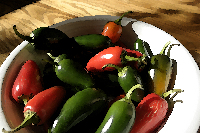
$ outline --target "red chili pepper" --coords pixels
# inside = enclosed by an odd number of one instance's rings
[[[173,99],[177,94],[181,92],[181,90],[179,89],[173,89],[175,90],[171,90],[163,94],[162,97],[154,93],[149,94],[145,97],[143,99],[138,105],[136,108],[136,115],[135,122],[130,132],[131,133],[150,133],[155,132],[164,121],[167,115],[168,110],[171,110],[172,106],[173,107],[172,103]],[[176,91],[176,93],[169,99],[167,99],[168,96]],[[182,102],[182,100],[176,100],[173,104],[176,102]],[[162,98],[163,97],[165,98]]]
[[[112,64],[121,67],[129,61],[136,61],[143,60],[138,58],[128,56],[126,50],[124,48],[117,46],[113,47],[110,47],[106,49],[105,49],[97,54],[89,60],[86,67],[88,71],[95,72],[111,71],[115,69],[116,68],[110,67],[106,67],[103,71],[102,67],[107,64]]]
[[[41,92],[36,95],[30,100],[28,102],[24,108],[24,114],[25,118],[23,122],[19,126],[14,129],[10,130],[13,132],[15,132],[28,125],[32,123],[33,124],[41,125],[49,119],[57,109],[62,102],[66,94],[66,92],[64,88],[60,86],[55,86]],[[6,133],[7,132],[4,128],[2,131]]]
[[[42,84],[41,82],[41,78],[38,65],[33,61],[31,60],[29,60],[25,62],[25,63],[22,67],[14,83],[12,90],[12,97],[18,102],[22,102],[24,100],[25,103],[34,96],[43,90]]]
[[[164,119],[168,109],[168,104],[166,100],[162,98],[159,95],[152,93],[150,94],[149,94],[145,97],[143,99],[138,105],[136,108],[136,115],[135,122],[132,128],[130,133],[149,133],[151,132],[161,124]]]
[[[114,70],[115,68],[108,67],[103,70],[102,68],[105,64],[109,64],[110,63],[118,66],[122,66],[123,63],[122,62],[121,57],[120,57],[123,51],[124,51],[122,47],[116,46],[114,47],[110,47],[106,49],[105,49],[97,54],[93,57],[91,58],[87,64],[86,68],[88,71],[95,72],[103,72],[105,70]]]
[[[121,23],[122,18],[129,13],[133,12],[131,11],[127,11],[129,12],[124,13],[121,17],[113,22],[109,22],[104,26],[103,31],[101,34],[105,36],[107,36],[111,39],[112,43],[114,43],[118,41],[121,36],[122,32],[122,28]]]

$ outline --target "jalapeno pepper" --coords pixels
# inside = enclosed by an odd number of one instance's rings
[[[124,13],[121,17],[113,22],[112,21],[107,23],[104,27],[103,30],[103,32],[101,34],[105,36],[108,36],[112,41],[112,43],[114,43],[118,41],[122,33],[122,29],[121,22],[122,18],[129,13],[133,12],[131,11],[127,11],[129,12]]]
[[[33,45],[36,49],[43,50],[47,50],[51,51],[51,52],[54,56],[58,56],[58,54],[70,53],[69,55],[73,54],[71,53],[76,53],[75,49],[79,46],[78,45],[73,39],[68,37],[66,34],[59,30],[54,28],[45,27],[41,27],[34,30],[30,35],[31,36],[25,36],[19,33],[16,28],[16,25],[14,25],[13,28],[16,34],[16,35],[25,40],[26,40]]]
[[[101,91],[94,88],[88,88],[78,92],[73,96],[67,100],[67,101],[64,105],[58,117],[55,121],[54,125],[52,129],[52,133],[63,133],[67,132],[67,131],[78,123],[83,120],[88,116],[94,112],[94,111],[99,109],[106,105],[107,101],[106,100],[106,95]]]
[[[56,65],[55,66],[55,71],[58,78],[65,83],[69,84],[73,86],[78,87],[77,89],[78,91],[83,89],[93,87],[94,85],[93,79],[91,77],[87,72],[79,63],[74,61],[71,59],[67,59],[65,55],[65,54],[60,55],[57,57],[52,57],[51,54],[48,54],[54,61]]]
[[[162,97],[154,93],[149,94],[145,97],[143,99],[138,105],[136,108],[136,114],[135,122],[132,128],[130,133],[149,133],[156,132],[156,131],[163,122],[166,117],[167,113],[169,108],[172,109],[171,106],[172,107],[171,102],[169,106],[168,102],[169,103],[168,101],[172,101],[172,99],[173,99],[175,95],[174,95],[170,98],[173,98],[167,100],[168,95],[172,94],[172,93],[176,92],[176,94],[181,92],[181,90],[179,89],[175,89],[162,94]],[[182,100],[179,100],[175,102],[180,102]],[[174,103],[174,102],[172,103],[173,105]]]
[[[27,60],[22,67],[13,85],[12,92],[12,97],[18,102],[24,102],[25,105],[29,99],[30,100],[33,96],[34,96],[40,92],[43,91],[43,85],[42,87],[41,77],[38,65],[32,60]]]
[[[172,70],[172,61],[169,56],[168,57],[169,53],[168,51],[168,55],[163,55],[165,54],[165,50],[168,46],[171,43],[170,42],[166,43],[161,52],[160,53],[160,54],[153,56],[151,59],[152,68],[156,69],[154,71],[154,76],[153,80],[154,84],[154,92],[159,95],[161,96],[164,92],[166,92],[170,79],[171,74]],[[171,49],[170,47],[169,50]],[[171,46],[173,46],[172,44]]]
[[[135,107],[131,100],[131,95],[133,91],[137,88],[142,88],[140,84],[136,84],[138,85],[133,86],[126,95],[125,97],[113,103],[109,109],[103,121],[95,133],[100,133],[104,132],[109,133],[129,133],[129,132],[131,128],[134,123],[135,119]]]
[[[115,97],[124,92],[122,88],[121,90],[121,87],[118,81],[118,77],[117,73],[118,73],[117,71],[113,71],[109,72],[107,71],[105,72],[96,74],[92,74],[92,78],[94,79],[96,89],[97,88],[99,88],[104,91],[107,95]]]
[[[103,48],[107,48],[111,42],[110,38],[106,36],[99,34],[87,34],[89,35],[85,35],[74,37],[75,41],[81,46],[82,46],[87,49],[95,49],[103,47]]]
[[[108,67],[103,70],[102,67],[107,64],[113,64],[121,67],[127,63],[127,61],[135,61],[142,62],[145,57],[146,56],[143,56],[139,58],[132,57],[128,56],[126,50],[124,48],[117,46],[114,47],[110,47],[106,49],[105,49],[97,54],[89,60],[86,67],[88,71],[95,72],[112,71],[115,69],[111,67]]]
[[[102,69],[103,69],[107,67],[113,67],[118,70],[118,81],[120,85],[126,94],[130,89],[131,88],[137,84],[142,84],[141,78],[138,73],[135,69],[129,66],[123,67],[124,68],[111,64],[107,64],[102,67]],[[136,89],[132,94],[131,99],[135,101],[135,102],[139,102],[143,99],[144,95],[144,90],[138,89]]]
[[[39,125],[44,124],[44,122],[48,120],[53,114],[62,102],[62,101],[66,94],[66,92],[64,88],[60,86],[55,86],[41,92],[36,95],[30,100],[28,102],[24,108],[24,114],[25,118],[23,122],[19,126],[14,129],[10,130],[12,131],[7,131],[4,129],[2,129],[2,132],[7,133],[13,133],[20,130],[20,129],[25,127],[32,123],[35,124]]]

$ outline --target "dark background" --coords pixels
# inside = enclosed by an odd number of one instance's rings
[[[0,0],[0,17],[17,9],[21,9],[20,8],[25,6],[36,2],[36,1],[40,1],[38,0]]]

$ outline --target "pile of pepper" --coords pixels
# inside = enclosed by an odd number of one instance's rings
[[[161,125],[166,121],[176,102],[182,102],[181,100],[173,101],[173,98],[183,90],[177,89],[167,90],[171,77],[174,64],[170,58],[170,50],[173,45],[170,46],[167,55],[165,55],[165,49],[169,46],[170,42],[165,45],[159,54],[150,56],[147,53],[143,40],[137,39],[134,45],[134,50],[129,49],[119,40],[122,33],[121,21],[124,15],[132,12],[129,11],[121,16],[118,20],[106,24],[101,34],[89,34],[70,38],[65,34],[59,30],[52,28],[42,27],[35,30],[28,36],[24,36],[17,31],[16,26],[13,27],[16,34],[21,38],[28,41],[36,50],[45,50],[51,59],[47,60],[42,60],[47,62],[42,73],[34,60],[27,60],[22,67],[14,83],[12,90],[12,97],[16,100],[17,104],[24,103],[24,121],[17,127],[9,132],[2,128],[3,133],[13,133],[31,124],[34,126],[47,125],[46,132],[51,133],[68,133],[72,132],[103,133],[147,133],[156,132]],[[149,73],[151,69],[154,69],[154,78],[152,79]],[[175,93],[171,98],[168,96]]]

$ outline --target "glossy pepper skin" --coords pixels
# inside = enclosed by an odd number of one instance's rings
[[[106,49],[105,49],[97,54],[88,61],[90,62],[88,62],[86,67],[88,71],[95,72],[104,72],[102,71],[107,70],[111,71],[115,69],[113,68],[108,67],[103,70],[102,69],[103,66],[107,64],[113,64],[118,66],[122,66],[123,63],[121,57],[122,52],[124,51],[122,47],[116,46],[114,47],[110,47]]]
[[[129,92],[127,93],[125,97],[113,103],[109,109],[103,121],[95,133],[129,133],[129,132],[131,128],[134,123],[135,119],[135,108],[134,104],[131,101],[131,95],[132,91],[140,86],[141,87],[139,84],[131,88]]]
[[[106,49],[105,49],[97,54],[89,60],[86,67],[88,71],[95,72],[114,71],[113,70],[115,69],[111,67],[106,67],[103,71],[102,67],[107,64],[112,64],[121,67],[127,63],[127,61],[142,61],[142,58],[139,58],[131,57],[127,55],[127,51],[124,48],[117,46],[113,47],[110,47]]]
[[[71,38],[69,38],[66,34],[59,30],[54,28],[45,27],[41,27],[34,30],[30,35],[31,36],[25,36],[19,33],[16,28],[16,25],[14,25],[13,28],[17,36],[18,36],[23,39],[28,41],[30,43],[36,48],[34,49],[45,50],[49,50],[49,52],[55,56],[58,56],[58,54],[64,54],[68,53],[70,55],[76,53],[75,49],[78,48],[78,44]]]
[[[32,60],[27,60],[22,67],[13,85],[12,92],[12,97],[18,102],[23,102],[26,104],[27,101],[40,92],[43,91],[43,85],[42,87],[41,77],[38,65]]]
[[[79,65],[79,63],[72,61],[74,60],[68,59],[64,59],[57,64],[59,65],[55,67],[55,71],[58,78],[62,81],[73,86],[78,86],[82,89],[88,88],[89,87],[93,87],[94,84],[92,79],[88,73]]]
[[[95,110],[98,110],[105,106],[107,102],[106,99],[106,94],[101,91],[94,88],[88,88],[78,92],[73,96],[67,100],[62,109],[58,117],[54,122],[54,125],[52,129],[52,133],[65,133],[78,123],[83,120],[88,116],[92,114]]]
[[[36,95],[30,100],[28,102],[24,108],[24,114],[25,118],[23,122],[17,127],[16,128],[11,130],[12,131],[7,131],[4,129],[1,130],[5,133],[13,132],[11,133],[13,133],[27,126],[32,123],[35,124],[40,125],[47,121],[55,112],[61,103],[64,98],[66,94],[66,92],[64,88],[60,86],[55,86],[41,92]]]
[[[184,101],[180,100],[173,101],[173,98],[179,93],[183,92],[185,90],[178,89],[174,89],[164,93],[162,94],[164,95],[160,96],[154,93],[151,93],[149,94],[145,97],[143,99],[138,105],[136,108],[136,114],[135,123],[132,128],[130,132],[131,133],[151,133],[158,132],[158,130],[162,128],[163,124],[164,125],[172,111],[175,103],[178,102],[182,102]],[[168,96],[174,93],[175,91],[175,94],[169,98]]]
[[[149,94],[140,102],[136,108],[136,114],[135,122],[130,132],[131,133],[150,133],[156,129],[163,121],[166,115],[168,108],[168,104],[166,100],[162,98],[158,95],[154,93],[150,93],[152,94]]]
[[[172,66],[172,61],[169,56],[169,52],[172,46],[176,44],[171,45],[168,51],[168,55],[165,55],[165,50],[170,43],[169,41],[168,43],[166,43],[161,52],[159,52],[161,53],[152,57],[151,58],[151,64],[153,69],[154,67],[154,76],[153,80],[154,84],[154,92],[159,95],[161,96],[161,95],[167,91],[167,88],[170,80],[173,67]]]
[[[85,35],[74,37],[75,41],[81,46],[87,49],[95,49],[100,48],[104,47],[102,48],[107,48],[111,42],[110,38],[106,36],[99,34],[88,34],[86,35]]]
[[[104,27],[103,30],[103,32],[101,34],[105,36],[107,36],[111,39],[112,43],[114,43],[118,41],[121,36],[122,32],[122,28],[121,23],[122,18],[129,13],[131,13],[131,11],[124,13],[121,17],[113,22],[112,21],[107,23]]]
[[[133,67],[127,66],[122,68],[112,64],[108,64],[104,66],[103,69],[106,67],[113,67],[117,69],[118,71],[118,81],[120,85],[126,94],[133,86],[135,86],[137,84],[142,84],[142,80],[136,69],[132,68]],[[144,95],[144,90],[138,89],[136,89],[132,94],[131,99],[135,101],[135,102],[139,102],[143,99]]]
[[[55,72],[58,78],[65,83],[75,87],[77,87],[78,91],[83,89],[93,87],[94,85],[93,79],[91,77],[87,72],[79,63],[72,60],[73,59],[68,59],[66,54],[59,55],[58,57],[54,57],[50,54],[48,54],[53,60],[54,58],[55,66]]]

